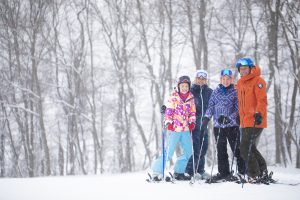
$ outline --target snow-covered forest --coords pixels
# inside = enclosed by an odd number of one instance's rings
[[[300,168],[300,47],[300,0],[222,0],[218,1],[198,0],[0,0],[0,7],[0,156],[0,177],[32,177],[36,176],[113,173],[146,170],[161,150],[161,115],[159,111],[175,85],[179,75],[188,75],[192,77],[197,69],[206,69],[210,75],[209,86],[215,88],[219,81],[219,71],[224,68],[232,68],[235,72],[235,81],[239,76],[234,66],[237,59],[244,56],[251,57],[262,70],[262,76],[268,85],[268,128],[263,131],[258,147],[265,157],[268,165],[290,166]],[[210,144],[206,162],[210,165],[213,152],[213,144]]]

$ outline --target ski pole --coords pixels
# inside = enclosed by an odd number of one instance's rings
[[[162,143],[163,157],[163,180],[165,177],[165,132],[163,129],[162,136]]]
[[[245,176],[248,170],[248,166],[251,154],[252,145],[254,136],[254,130],[256,123],[255,125],[255,120],[254,122],[253,129],[252,133],[250,137],[250,145],[249,143],[247,158],[245,171],[244,176],[244,180],[245,178]],[[243,180],[242,183],[242,187],[243,189],[244,182]]]
[[[204,111],[203,97],[202,94],[202,86],[200,91],[201,101],[201,108],[202,110],[201,115],[201,119],[200,123],[201,122],[200,128],[200,132],[201,134],[202,123]],[[204,133],[202,138],[199,154],[197,164],[196,170],[195,172],[197,173],[201,157],[202,151],[204,140],[204,134],[206,133]],[[195,177],[195,174],[194,175]]]
[[[210,179],[209,183],[211,183],[213,170],[215,162],[216,155],[217,151],[217,147],[219,139],[221,127],[219,127],[218,135],[216,140],[214,152],[213,163],[212,162],[211,172]]]
[[[165,136],[164,123],[161,124],[163,124],[162,127],[162,144],[163,162],[162,166],[163,164],[162,168],[163,166],[163,180],[165,177]],[[163,116],[165,112],[166,108],[166,106],[164,105],[161,106],[161,111],[160,111],[162,115]]]
[[[193,176],[191,182],[190,180],[190,184],[194,184],[195,182],[195,174],[197,173],[199,162],[200,156],[199,154],[196,170],[195,167],[194,163],[195,165],[194,156],[194,149],[192,145],[193,156],[192,154],[193,158]],[[200,154],[202,152],[202,148],[203,142],[202,140],[201,150],[200,148]]]
[[[231,165],[230,169],[230,173],[232,173],[232,169],[235,155],[238,141],[239,136],[238,138],[239,134],[239,132],[237,132],[235,143],[233,154]]]
[[[204,134],[206,133],[204,133],[202,138],[201,143],[199,154],[197,162],[197,166],[193,176],[195,177],[195,173],[197,173],[199,166],[201,158],[202,151],[204,140]],[[204,111],[203,106],[204,108],[203,102],[202,89],[202,87],[200,91],[201,101],[201,108],[202,110],[201,115],[201,119],[200,123],[201,122],[200,128],[200,132],[201,134],[202,123]]]
[[[199,165],[200,157],[201,156],[203,143],[204,138],[203,136],[200,148],[199,156],[198,157],[196,169],[195,168],[195,163],[194,154],[194,150],[193,146],[192,146],[193,156],[193,183],[191,182],[193,184],[195,181],[195,174],[197,173]],[[202,124],[201,122],[200,131],[201,129]],[[192,145],[193,145],[193,138],[192,140]]]
[[[201,142],[201,144],[199,153],[198,160],[196,168],[195,173],[197,173],[199,166],[201,158],[202,151],[204,140],[204,134],[205,134],[204,132]],[[195,177],[195,174],[194,175]]]
[[[190,182],[190,184],[196,183],[195,182],[195,176],[194,178],[195,174],[195,164],[194,155],[193,140],[192,135],[192,131],[190,131],[191,141],[192,146],[191,144],[192,148],[192,160],[193,164],[192,162],[193,166],[193,174],[194,174]]]
[[[211,183],[212,178],[212,174],[215,162],[215,161],[217,150],[218,143],[219,139],[221,130],[221,125],[220,123],[219,131],[218,132],[220,133],[218,133],[216,142],[214,154],[212,166],[211,171],[210,182],[208,183]],[[225,120],[225,119],[224,117],[222,124],[224,124]]]
[[[167,143],[166,154],[166,159],[165,157],[166,161],[165,160],[166,164],[166,169],[167,167],[169,171],[169,167],[171,166],[167,166],[168,162],[169,161],[172,159],[170,158],[169,160],[169,155],[170,143],[170,134],[172,134],[172,132],[171,132],[168,130],[167,129],[166,135],[167,135],[166,139]],[[168,173],[172,176],[171,173],[170,172]],[[170,163],[168,164],[170,165]],[[170,177],[172,178],[174,177],[172,177]]]

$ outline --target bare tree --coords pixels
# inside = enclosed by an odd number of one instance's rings
[[[31,30],[28,31],[28,35],[30,42],[29,46],[30,50],[31,64],[32,75],[31,73],[32,87],[32,91],[36,92],[38,97],[37,102],[37,111],[39,115],[38,119],[41,133],[42,148],[44,152],[45,160],[44,159],[45,168],[44,175],[50,175],[51,173],[50,153],[49,151],[44,120],[44,116],[43,97],[38,74],[39,55],[43,52],[36,52],[37,48],[37,42],[40,32],[42,29],[43,23],[45,20],[45,13],[48,8],[48,3],[44,1],[40,0],[41,1],[30,1],[29,4],[30,10],[29,16],[30,26]]]
[[[27,165],[27,169],[29,176],[34,176],[34,166],[35,160],[34,156],[35,134],[38,130],[34,128],[34,122],[36,118],[39,122],[39,127],[43,150],[45,158],[43,163],[46,170],[42,170],[42,174],[48,175],[51,173],[50,166],[50,158],[45,129],[44,125],[43,106],[43,99],[37,73],[38,61],[42,51],[36,54],[36,49],[38,44],[38,38],[44,24],[45,12],[48,4],[40,2],[26,2],[22,5],[20,1],[15,1],[11,3],[8,1],[1,1],[1,8],[3,11],[2,20],[6,26],[7,39],[8,61],[10,72],[6,78],[7,82],[12,86],[11,101],[15,106],[21,101],[24,105],[24,109],[20,109],[16,106],[13,108],[20,133]],[[22,61],[24,53],[30,55],[30,63],[22,65],[23,61]],[[27,37],[30,39],[29,43],[25,42],[20,38]],[[18,100],[18,94],[21,93],[22,99]],[[17,150],[14,158],[18,159]],[[23,9],[27,6],[27,7],[31,8],[27,10]],[[31,68],[27,68],[26,65],[31,66]],[[20,26],[23,22],[24,26]],[[13,140],[13,136],[11,136],[11,140]],[[20,174],[22,172],[18,170]]]
[[[206,23],[207,5],[207,1],[203,0],[194,1],[188,0],[184,0],[185,8],[186,6],[185,11],[188,21],[189,32],[189,36],[193,52],[194,62],[196,69],[200,69],[203,68],[207,70],[208,68],[208,46],[206,36]],[[194,12],[195,13],[196,11],[197,15],[195,16]],[[197,31],[195,29],[198,27]]]
[[[245,40],[248,32],[249,22],[248,12],[246,12],[246,8],[245,4],[241,1],[233,0],[226,0],[219,5],[221,6],[217,8],[214,14],[216,22],[219,26],[214,26],[211,31],[213,36],[210,37],[211,40],[216,42],[220,48],[221,54],[225,58],[221,57],[223,65],[228,66],[232,65],[232,60],[236,60],[241,57],[248,54],[248,50],[245,46]],[[231,48],[234,54],[234,59],[226,59],[227,54],[222,51],[227,51],[225,47]],[[218,8],[222,10],[222,12],[218,12]]]
[[[50,175],[83,174],[111,171],[125,172],[144,169],[150,166],[154,156],[159,154],[161,143],[160,126],[164,120],[158,111],[166,96],[173,89],[175,76],[180,72],[185,71],[183,60],[193,63],[197,69],[204,68],[212,72],[212,86],[218,82],[213,73],[216,68],[231,66],[236,59],[246,55],[253,56],[255,63],[268,63],[269,72],[267,81],[269,102],[268,112],[269,116],[269,128],[264,131],[268,137],[275,130],[275,140],[265,137],[263,148],[270,162],[287,164],[296,161],[295,166],[300,168],[300,137],[298,132],[300,119],[299,90],[300,69],[299,50],[299,20],[300,6],[297,0],[279,0],[267,1],[245,0],[241,1],[233,0],[214,1],[198,0],[157,0],[153,1],[139,0],[107,0],[103,1],[89,0],[48,0],[1,0],[0,5],[0,127],[0,176],[20,177]],[[262,67],[264,77],[267,69]],[[275,144],[276,152],[271,151]],[[282,75],[288,78],[282,80]]]
[[[271,80],[274,79],[274,92],[275,114],[275,130],[276,152],[276,163],[281,163],[283,162],[286,166],[286,158],[284,144],[283,126],[282,117],[283,116],[282,111],[282,102],[280,78],[280,69],[278,61],[278,37],[280,4],[280,0],[276,0],[274,7],[271,1],[265,1],[266,10],[270,20],[267,21],[268,27],[267,25],[268,31],[268,48],[269,68],[271,72],[269,80],[268,85],[271,84]]]
[[[103,155],[103,122],[103,105],[101,106],[102,110],[101,115],[101,121],[100,140],[98,131],[96,127],[97,119],[97,115],[96,92],[97,90],[95,85],[94,70],[95,72],[94,59],[94,40],[93,42],[94,36],[94,29],[93,25],[94,21],[93,18],[94,16],[92,12],[92,4],[88,3],[87,5],[86,12],[86,25],[87,29],[88,39],[90,50],[90,70],[91,92],[91,99],[88,98],[88,102],[90,106],[92,117],[92,132],[94,144],[94,173],[97,173],[98,165],[98,160],[99,158],[100,166],[100,171],[102,174],[104,170],[103,167],[104,158]],[[101,95],[102,91],[102,90],[100,90],[100,97],[103,96]],[[102,99],[99,100],[102,102]]]
[[[290,53],[290,62],[287,64],[292,66],[292,68],[288,70],[291,75],[292,79],[292,92],[291,99],[288,98],[289,94],[287,92],[287,101],[288,101],[285,105],[285,110],[289,110],[289,115],[286,115],[287,121],[283,122],[285,127],[284,132],[286,143],[287,152],[290,160],[292,160],[292,141],[296,148],[296,167],[300,169],[300,144],[297,140],[298,135],[295,130],[293,135],[293,129],[295,129],[296,116],[297,106],[297,100],[299,97],[298,89],[300,85],[298,77],[300,66],[300,61],[299,56],[300,58],[299,45],[299,33],[297,25],[297,17],[300,11],[300,5],[299,1],[291,1],[293,2],[284,1],[280,9],[279,14],[280,21],[284,22],[281,24],[284,38]],[[287,103],[291,101],[291,104]]]
[[[117,136],[117,152],[119,169],[123,172],[128,171],[132,171],[134,167],[134,155],[132,151],[133,144],[132,143],[132,136],[131,132],[132,124],[131,120],[133,120],[137,126],[145,147],[146,152],[149,151],[143,129],[138,120],[136,114],[133,89],[132,88],[132,68],[130,61],[131,52],[128,45],[131,39],[130,28],[128,20],[130,12],[130,2],[125,1],[121,2],[116,0],[117,1],[106,1],[106,5],[110,11],[108,17],[109,18],[104,18],[103,12],[102,14],[98,8],[96,11],[103,30],[104,37],[106,38],[106,43],[109,48],[115,70],[118,86],[117,84],[118,91],[117,110],[115,114],[115,129]]]
[[[253,57],[254,59],[256,64],[259,65],[260,58],[259,55],[259,45],[263,45],[259,43],[259,38],[260,36],[259,31],[260,29],[263,25],[263,19],[265,15],[262,8],[261,10],[259,5],[256,5],[256,3],[250,0],[244,0],[245,5],[248,13],[249,18],[252,31],[254,35],[254,44]],[[255,14],[253,13],[254,11],[252,10],[255,10]],[[269,84],[268,87],[269,89]]]

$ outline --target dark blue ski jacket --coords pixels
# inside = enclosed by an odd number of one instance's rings
[[[213,91],[213,90],[206,85],[206,84],[201,86],[199,85],[193,84],[191,88],[191,91],[194,96],[194,99],[196,107],[196,114],[197,118],[200,117],[204,116],[205,113],[208,106],[208,103],[211,95]]]

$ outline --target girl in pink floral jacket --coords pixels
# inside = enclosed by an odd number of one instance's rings
[[[178,91],[175,90],[171,95],[166,106],[167,107],[165,113],[164,117],[165,121],[165,125],[170,133],[167,134],[166,145],[166,152],[165,161],[163,161],[163,156],[161,156],[153,163],[152,167],[153,173],[153,177],[157,180],[161,180],[163,171],[164,171],[163,166],[166,166],[162,163],[169,161],[172,157],[178,143],[182,146],[183,154],[177,158],[174,168],[174,178],[178,180],[189,180],[190,176],[184,173],[187,163],[189,159],[192,154],[192,142],[191,135],[192,131],[195,127],[196,115],[196,109],[194,101],[194,97],[190,91],[191,82],[189,76],[183,76],[179,78],[178,85]]]

